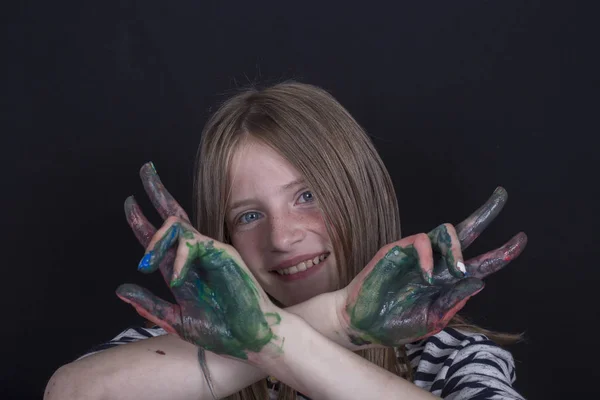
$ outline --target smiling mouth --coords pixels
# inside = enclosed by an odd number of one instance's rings
[[[303,261],[296,265],[288,268],[275,270],[269,272],[284,276],[295,275],[300,273],[305,272],[320,264],[327,259],[330,253],[324,253],[311,259]]]

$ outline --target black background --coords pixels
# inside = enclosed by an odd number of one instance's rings
[[[169,299],[159,275],[147,276],[135,272],[142,251],[126,224],[122,209],[124,198],[133,193],[156,224],[136,172],[145,161],[154,160],[163,181],[183,206],[191,213],[193,161],[202,126],[215,106],[235,87],[294,79],[327,88],[371,134],[394,180],[399,197],[404,235],[426,231],[443,222],[458,222],[486,200],[498,184],[508,189],[510,199],[502,214],[467,253],[467,257],[498,246],[522,229],[529,235],[529,246],[519,259],[487,281],[486,289],[466,305],[465,314],[484,327],[507,331],[526,331],[527,342],[511,347],[517,363],[517,389],[529,398],[575,398],[596,390],[599,375],[596,332],[598,264],[596,174],[598,158],[593,139],[597,134],[597,35],[591,11],[580,9],[576,2],[507,1],[425,2],[256,2],[154,1],[19,2],[6,12],[8,48],[3,52],[2,175],[3,246],[2,319],[2,391],[4,398],[41,397],[47,380],[55,369],[142,319],[113,294],[119,283],[136,282]]]

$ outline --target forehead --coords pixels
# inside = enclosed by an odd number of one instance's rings
[[[233,155],[229,170],[228,176],[231,187],[231,200],[234,201],[239,197],[246,197],[247,195],[259,193],[268,193],[272,194],[276,189],[288,183],[301,178],[301,174],[284,158],[276,151],[273,148],[258,141],[249,139],[240,144]]]

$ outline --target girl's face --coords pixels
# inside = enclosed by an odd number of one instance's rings
[[[291,306],[323,293],[335,290],[339,279],[331,242],[327,232],[323,216],[318,207],[316,199],[298,171],[274,150],[258,141],[250,139],[244,143],[234,155],[229,173],[231,192],[226,215],[227,225],[233,245],[264,290],[284,306]]]

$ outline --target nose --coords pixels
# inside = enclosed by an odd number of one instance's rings
[[[270,217],[270,241],[271,246],[274,251],[288,251],[292,249],[295,244],[302,241],[306,234],[301,217],[295,216],[290,213]]]

